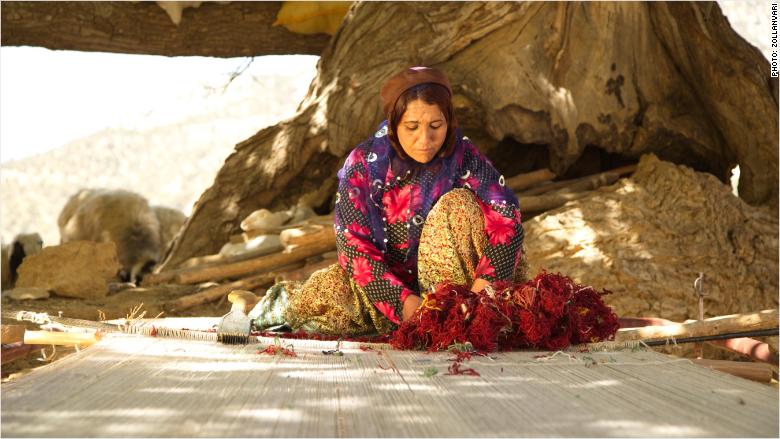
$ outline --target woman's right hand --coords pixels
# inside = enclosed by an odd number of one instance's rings
[[[405,300],[403,304],[402,317],[404,322],[405,321],[412,317],[414,313],[419,307],[423,300],[418,295],[410,294]]]

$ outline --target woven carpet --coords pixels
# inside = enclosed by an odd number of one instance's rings
[[[513,352],[474,357],[460,366],[476,370],[480,376],[446,375],[453,354],[400,351],[376,348],[364,351],[355,343],[341,344],[342,356],[322,353],[336,348],[336,342],[282,340],[283,345],[291,344],[297,356],[258,354],[265,344],[240,346],[140,336],[111,335],[89,348],[2,385],[2,436],[71,437],[204,437],[462,437],[485,436],[501,437],[536,436],[596,437],[635,436],[778,437],[778,389],[693,365],[690,361],[649,351],[585,352]]]

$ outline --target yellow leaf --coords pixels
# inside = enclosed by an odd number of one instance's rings
[[[301,34],[307,34],[326,33],[332,36],[336,32],[352,2],[338,1],[325,2],[311,1],[284,1],[277,15],[277,18],[273,25],[279,25],[283,26],[290,31]]]

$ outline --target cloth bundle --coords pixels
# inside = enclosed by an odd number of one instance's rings
[[[540,348],[550,350],[559,350],[573,344],[611,340],[619,327],[617,315],[603,302],[601,295],[610,294],[605,289],[600,293],[588,286],[578,285],[566,276],[542,271],[532,280],[522,283],[497,283],[491,288],[478,293],[471,292],[468,286],[447,284],[441,284],[432,292],[424,296],[423,302],[412,318],[404,322],[392,335],[390,342],[395,349],[426,349],[430,351],[442,350],[455,343],[470,342],[477,351],[487,352],[517,348]]]

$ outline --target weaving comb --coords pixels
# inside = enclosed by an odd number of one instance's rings
[[[232,304],[230,312],[223,316],[220,321],[217,330],[217,340],[222,343],[229,344],[247,344],[248,342],[252,327],[252,320],[246,313],[248,307],[253,305],[257,302],[257,298],[253,293],[243,290],[233,290],[228,295],[228,300]]]

